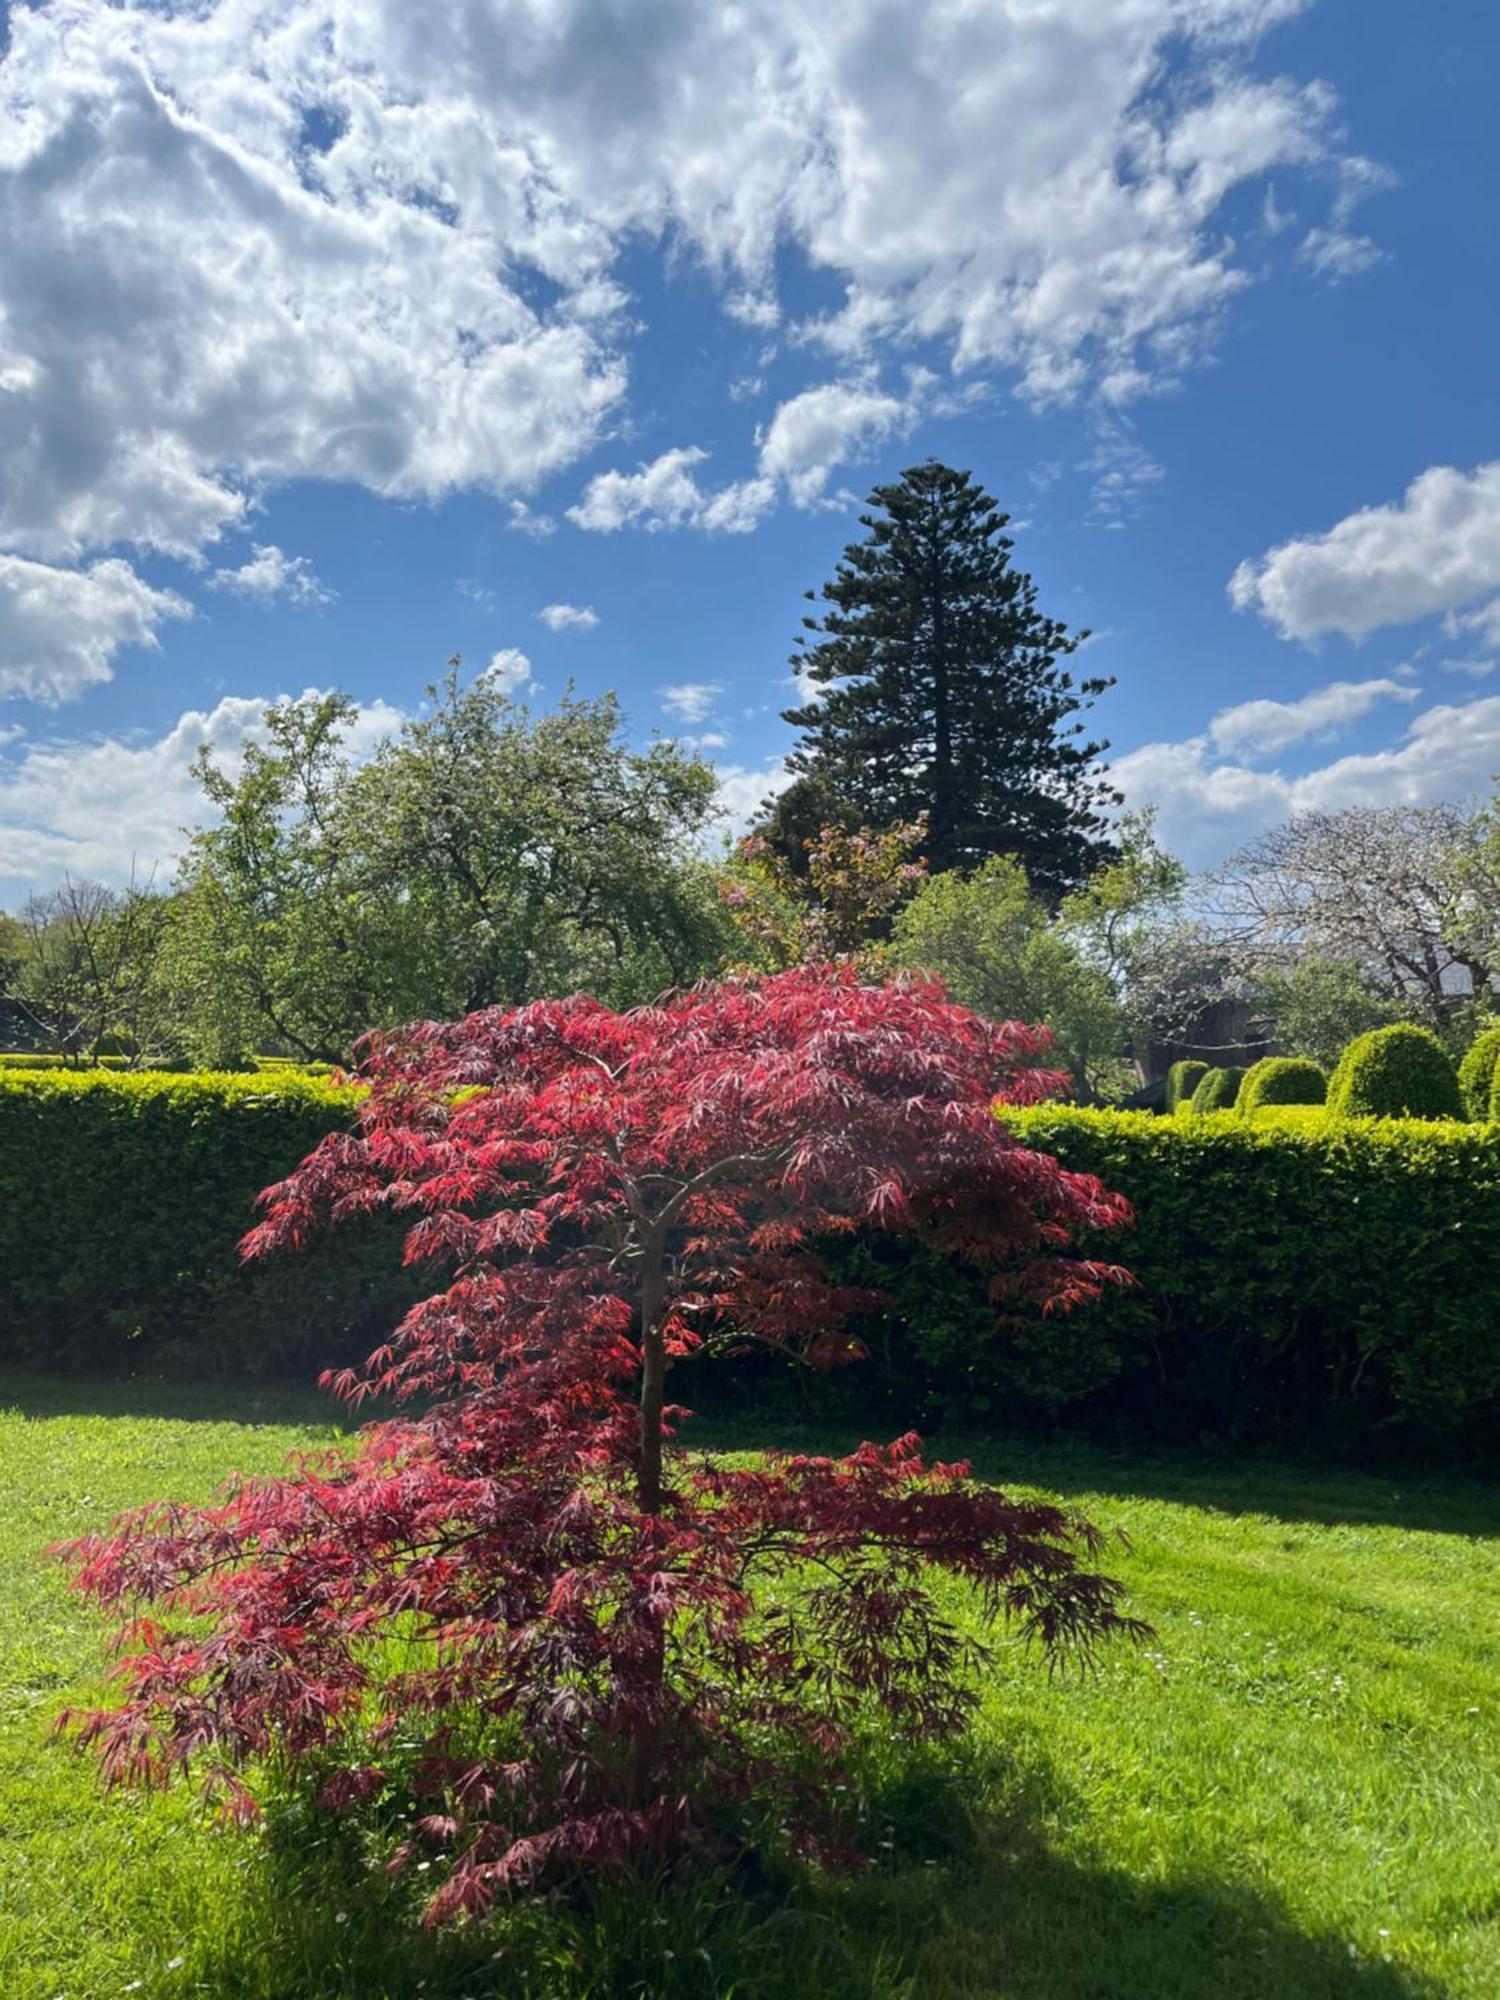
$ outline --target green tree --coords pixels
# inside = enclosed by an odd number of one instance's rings
[[[1329,1069],[1337,1063],[1345,1047],[1358,1036],[1399,1019],[1401,1010],[1394,993],[1357,960],[1308,955],[1281,969],[1262,971],[1253,982],[1252,1004],[1270,1025],[1274,1041],[1287,1053],[1309,1057]]]
[[[456,661],[422,713],[356,768],[344,748],[354,709],[342,695],[285,703],[267,713],[266,742],[249,747],[238,777],[203,757],[199,775],[220,818],[194,837],[183,871],[180,921],[174,927],[173,972],[200,1059],[270,1043],[307,1057],[341,1061],[365,1029],[585,989],[614,1004],[643,999],[713,968],[731,936],[695,842],[715,810],[713,770],[668,742],[637,752],[624,745],[615,698],[572,700],[537,718],[511,703],[493,679],[461,680]]]
[[[1062,663],[1086,638],[1041,613],[1032,577],[1011,565],[1012,543],[1003,531],[1009,518],[971,476],[930,460],[872,493],[864,540],[849,545],[821,596],[823,611],[807,618],[792,663],[812,693],[805,705],[784,712],[803,735],[788,761],[799,783],[844,803],[856,822],[878,831],[927,817],[927,861],[934,875],[1003,854],[1019,859],[1035,891],[1051,904],[1082,883],[1111,853],[1105,815],[1118,800],[1098,762],[1107,746],[1086,736],[1081,718],[1110,682],[1100,677],[1076,682]]]
[[[767,837],[753,835],[741,841],[717,884],[720,901],[758,969],[777,971],[801,964],[853,959],[875,973],[884,955],[893,916],[922,883],[926,866],[917,856],[926,831],[921,821],[879,834],[827,825],[804,845],[803,867],[796,868]]]
[[[176,1052],[175,1020],[160,979],[160,967],[172,914],[169,898],[133,882],[120,891],[96,881],[69,877],[57,888],[29,899],[17,920],[4,919],[0,937],[4,994],[27,1025],[27,1039],[34,1045],[72,1061],[94,1064],[103,1052],[144,1063]]]

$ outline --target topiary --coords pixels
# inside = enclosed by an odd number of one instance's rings
[[[1481,1032],[1459,1063],[1458,1074],[1459,1089],[1468,1117],[1474,1120],[1493,1118],[1492,1093],[1497,1067],[1500,1063],[1500,1024]]]
[[[1327,1096],[1328,1078],[1321,1065],[1306,1057],[1268,1056],[1260,1059],[1248,1069],[1237,1100],[1239,1109],[1248,1116],[1263,1105],[1323,1105]]]
[[[1182,1059],[1172,1064],[1167,1072],[1164,1105],[1167,1113],[1174,1113],[1190,1101],[1198,1083],[1210,1067],[1206,1062],[1196,1059]]]
[[[1458,1080],[1452,1063],[1433,1031],[1410,1023],[1398,1023],[1361,1034],[1345,1049],[1328,1088],[1328,1110],[1338,1117],[1409,1117],[1433,1119],[1461,1119],[1464,1115]]]
[[[1237,1101],[1242,1084],[1247,1072],[1242,1065],[1208,1069],[1196,1086],[1191,1101],[1191,1109],[1194,1115],[1233,1108]]]

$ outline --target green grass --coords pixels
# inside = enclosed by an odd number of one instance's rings
[[[868,1774],[878,1866],[854,1882],[628,1884],[586,1903],[524,1910],[481,1932],[434,1941],[414,1929],[408,1890],[373,1876],[339,1835],[286,1817],[258,1836],[218,1834],[189,1794],[101,1797],[88,1762],[49,1737],[51,1715],[98,1681],[99,1627],[37,1551],[159,1494],[204,1498],[229,1469],[274,1469],[287,1451],[336,1434],[316,1398],[248,1389],[145,1390],[8,1376],[0,1382],[0,1990],[5,2000],[209,1994],[223,2000],[454,2000],[459,1996],[877,1996],[915,2000],[1314,2000],[1314,1996],[1490,2000],[1500,1991],[1500,1490],[1455,1478],[1390,1480],[1249,1463],[1143,1459],[1023,1445],[973,1447],[982,1473],[1061,1494],[1131,1537],[1111,1561],[1157,1634],[1145,1648],[1110,1652],[1094,1677],[1054,1679],[1009,1643],[989,1678],[975,1742],[947,1768],[874,1744]]]

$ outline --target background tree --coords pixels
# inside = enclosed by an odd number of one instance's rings
[[[720,901],[758,969],[779,970],[810,962],[857,961],[872,970],[882,956],[894,915],[919,887],[926,872],[920,854],[926,826],[920,821],[879,834],[828,825],[806,842],[799,869],[766,836],[752,835],[741,841],[717,885]]]
[[[571,700],[536,718],[510,702],[493,678],[463,683],[455,665],[420,715],[356,768],[343,749],[354,710],[342,695],[285,703],[267,713],[265,743],[250,745],[237,778],[203,755],[199,774],[219,820],[194,836],[181,875],[181,920],[175,929],[171,966],[195,1053],[208,1060],[269,1043],[306,1058],[341,1061],[366,1029],[583,988],[612,1000],[637,1000],[716,967],[732,936],[696,841],[712,815],[716,779],[709,765],[666,742],[629,751],[614,698]]]
[[[1119,801],[1098,762],[1107,745],[1087,738],[1080,717],[1111,682],[1097,677],[1077,683],[1061,664],[1085,638],[1040,613],[1033,578],[1011,566],[1006,514],[967,474],[930,461],[872,493],[864,541],[850,544],[821,596],[825,610],[802,621],[813,642],[801,639],[792,663],[813,696],[784,715],[803,735],[788,761],[793,773],[845,802],[858,823],[880,830],[926,817],[927,861],[934,874],[1006,853],[1020,860],[1035,891],[1050,903],[1079,885],[1110,852],[1105,813]]]
[[[139,1063],[176,1052],[175,1012],[161,982],[160,969],[173,912],[168,898],[133,883],[120,892],[96,881],[69,877],[55,890],[30,898],[9,932],[4,996],[23,1013],[33,1045],[72,1060],[95,1063],[103,1052]]]
[[[1394,1022],[1401,1015],[1397,995],[1357,960],[1321,958],[1308,953],[1283,969],[1270,967],[1252,975],[1248,983],[1252,1003],[1264,1017],[1278,1046],[1289,1053],[1310,1057],[1327,1068],[1334,1067],[1348,1043],[1372,1029]]]
[[[374,1209],[411,1215],[406,1257],[452,1275],[341,1390],[411,1399],[418,1414],[371,1426],[355,1451],[241,1485],[212,1508],[151,1507],[72,1547],[84,1588],[127,1615],[122,1703],[81,1720],[111,1779],[159,1779],[196,1764],[239,1812],[253,1812],[250,1771],[302,1772],[326,1809],[375,1801],[387,1829],[411,1812],[389,1866],[437,1861],[430,1919],[479,1913],[504,1892],[643,1855],[744,1853],[753,1814],[801,1852],[830,1855],[846,1837],[836,1771],[862,1717],[911,1739],[952,1735],[973,1709],[972,1653],[931,1583],[935,1568],[965,1579],[992,1615],[1009,1611],[1051,1650],[1122,1628],[1117,1586],[1083,1566],[1097,1534],[1070,1513],[973,1485],[962,1466],[923,1466],[915,1437],[839,1459],[774,1457],[753,1467],[674,1450],[665,1379],[673,1361],[757,1341],[825,1367],[859,1354],[841,1324],[859,1298],[829,1279],[813,1246],[866,1224],[912,1236],[987,1268],[995,1292],[1069,1305],[1119,1274],[1069,1253],[1074,1233],[1123,1221],[1121,1200],[1018,1144],[993,1109],[996,1092],[1026,1102],[1046,1089],[1034,1033],[984,1024],[929,985],[862,986],[849,968],[698,989],[624,1017],[581,998],[418,1027],[370,1046],[360,1132],[332,1136],[277,1190],[252,1248],[295,1248],[317,1227]]]

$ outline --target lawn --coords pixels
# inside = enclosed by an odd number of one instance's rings
[[[314,1397],[253,1389],[142,1390],[7,1376],[0,1386],[0,1992],[7,2000],[208,1994],[228,2000],[457,2000],[457,1996],[911,1996],[1004,1996],[1008,2000],[1305,2000],[1318,1996],[1492,2000],[1500,1988],[1500,1488],[1454,1477],[1386,1479],[1238,1461],[1137,1459],[1061,1447],[969,1443],[980,1473],[1064,1496],[1130,1537],[1110,1558],[1156,1635],[1143,1649],[1110,1652],[1093,1676],[1056,1678],[1009,1642],[988,1674],[976,1740],[949,1772],[891,1745],[873,1746],[867,1774],[876,1868],[851,1882],[642,1883],[511,1915],[479,1934],[434,1940],[413,1931],[408,1887],[387,1883],[352,1844],[287,1815],[252,1837],[212,1831],[189,1794],[101,1797],[87,1761],[48,1737],[52,1714],[98,1679],[98,1626],[37,1551],[139,1499],[206,1496],[230,1469],[262,1471],[335,1431]]]

